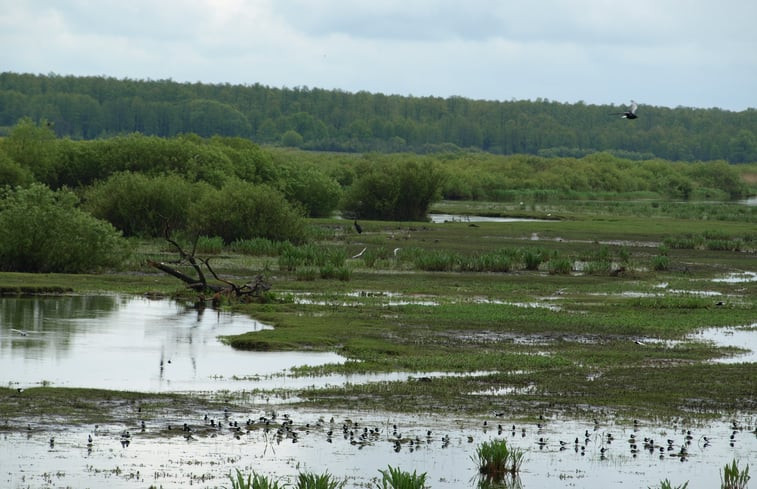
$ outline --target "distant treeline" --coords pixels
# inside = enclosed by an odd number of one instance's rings
[[[122,80],[106,77],[83,77],[5,73],[0,74],[0,135],[6,135],[23,116],[50,122],[57,136],[78,139],[90,139],[134,133],[164,137],[193,133],[203,137],[219,136],[240,137],[260,143],[320,151],[446,153],[461,149],[474,149],[496,154],[528,154],[544,156],[579,157],[603,151],[622,158],[639,160],[657,158],[690,161],[724,160],[731,163],[757,162],[757,109],[735,112],[718,109],[670,108],[641,105],[638,119],[630,121],[609,114],[624,110],[624,106],[568,104],[545,100],[529,101],[487,101],[462,98],[414,97],[310,88],[273,88],[259,84],[247,85],[179,83],[168,80]]]

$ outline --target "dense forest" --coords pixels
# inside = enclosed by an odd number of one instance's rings
[[[580,157],[597,152],[606,152],[625,159],[644,160],[659,158],[676,161],[701,161],[722,160],[732,163],[757,162],[757,109],[735,112],[718,109],[670,108],[640,105],[636,121],[609,115],[626,109],[622,106],[561,103],[547,100],[525,101],[490,101],[461,98],[414,97],[300,87],[274,88],[258,84],[246,85],[179,83],[169,80],[143,80],[6,73],[0,74],[0,136],[9,134],[12,127],[23,117],[48,121],[58,137],[90,139],[137,133],[167,138],[190,133],[205,137],[218,136],[239,137],[259,143],[311,150],[345,152],[389,152],[442,153],[472,149],[497,154],[529,154],[543,156]]]

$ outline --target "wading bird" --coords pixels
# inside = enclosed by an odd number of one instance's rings
[[[359,224],[356,219],[354,222],[354,227],[358,234],[361,234],[362,232],[362,228],[360,224]]]
[[[638,107],[636,102],[632,100],[631,99],[631,104],[630,109],[624,112],[613,113],[610,115],[619,115],[623,118],[632,119],[634,119],[638,117],[636,114],[637,107]]]

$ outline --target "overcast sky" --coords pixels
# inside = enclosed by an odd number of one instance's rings
[[[553,101],[626,104],[631,98],[642,104],[665,106],[712,107],[739,110],[757,106],[757,0],[195,0],[0,0],[0,71],[69,75],[100,75],[122,78],[241,84],[259,83],[274,87],[305,87],[419,96],[462,96],[476,99],[499,100],[546,98]]]

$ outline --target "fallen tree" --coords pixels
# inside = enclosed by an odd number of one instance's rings
[[[179,252],[179,259],[173,262],[160,262],[148,260],[149,265],[186,283],[188,288],[197,291],[200,295],[200,302],[204,302],[206,294],[212,294],[213,304],[218,304],[223,298],[246,302],[259,299],[264,292],[268,291],[271,287],[261,274],[256,275],[253,279],[241,285],[219,277],[210,264],[210,257],[204,258],[196,256],[196,248],[197,240],[195,239],[191,252],[187,252],[178,242],[171,237],[170,228],[167,224],[164,228],[164,238]],[[179,270],[176,265],[189,264],[196,274],[196,278]],[[208,271],[219,284],[209,283],[205,273],[203,267]]]

